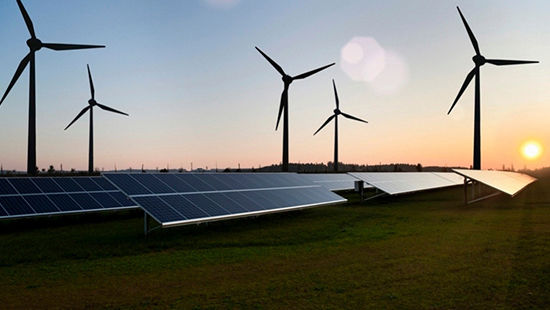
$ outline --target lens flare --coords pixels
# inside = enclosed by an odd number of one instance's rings
[[[409,69],[408,65],[404,59],[399,53],[385,49],[372,37],[366,37],[358,36],[352,38],[341,50],[341,68],[352,80],[366,83],[376,92],[382,94],[390,94],[398,92],[408,83],[409,77]]]
[[[354,37],[341,49],[341,66],[344,72],[354,81],[364,81],[369,82],[375,79],[385,68],[385,51],[373,37]]]

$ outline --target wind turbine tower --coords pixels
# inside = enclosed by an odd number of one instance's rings
[[[478,43],[473,33],[458,6],[457,8],[467,32],[476,53],[472,58],[475,66],[468,74],[457,96],[448,112],[449,115],[454,107],[473,78],[475,77],[475,96],[474,119],[474,139],[473,162],[473,169],[477,170],[481,170],[481,118],[480,79],[480,67],[487,63],[499,66],[524,64],[537,63],[539,61],[512,60],[488,59],[481,55]]]

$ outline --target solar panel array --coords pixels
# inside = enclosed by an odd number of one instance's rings
[[[394,195],[433,189],[460,185],[464,184],[463,177],[451,172],[446,173],[444,172],[439,173],[429,172],[361,172],[359,173],[349,173],[349,174],[382,191],[388,194]]]
[[[121,190],[126,193],[152,217],[164,227],[212,221],[216,220],[285,211],[329,204],[345,202],[345,199],[321,187],[313,185],[296,174],[290,173],[140,173],[107,173],[103,175]]]
[[[9,178],[0,178],[0,219],[49,215],[56,215],[70,213],[125,209],[138,207],[108,181],[101,177],[31,177],[11,177]]]
[[[318,185],[332,191],[353,190],[355,187],[355,181],[360,180],[348,174],[330,173],[316,173],[314,174],[298,174],[302,177],[316,185]],[[369,188],[369,185],[365,185],[364,188]]]
[[[537,179],[525,174],[507,171],[496,171],[478,170],[456,169],[452,170],[465,177],[487,185],[507,194],[514,196],[529,184],[537,180]]]

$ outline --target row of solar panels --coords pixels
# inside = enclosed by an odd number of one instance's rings
[[[0,178],[0,219],[21,217],[44,216],[68,213],[126,209],[142,207],[145,211],[152,210],[149,214],[160,222],[195,221],[215,217],[233,216],[239,214],[270,212],[279,209],[299,208],[345,201],[343,198],[328,191],[326,187],[315,186],[309,179],[291,173],[233,174],[226,173],[222,174],[169,174],[163,173],[145,174],[111,173],[101,177],[22,177]],[[347,187],[352,188],[354,178],[341,174],[338,180],[347,180]],[[195,194],[180,198],[180,194]],[[159,210],[160,205],[167,210]],[[335,180],[332,176],[327,180]]]
[[[67,213],[86,212],[134,208],[138,207],[110,182],[102,177],[60,177],[56,178],[40,177],[31,177],[29,178],[0,178],[0,218],[24,217],[42,215],[53,215]]]
[[[341,203],[347,200],[324,188],[314,185],[309,181],[297,174],[291,173],[266,173],[178,174],[155,173],[151,174],[128,174],[108,173],[103,176],[128,194],[130,198],[137,202],[146,212],[164,227],[238,217],[285,211],[329,204]]]
[[[168,226],[244,216],[248,216],[343,202],[347,201],[330,191],[353,189],[356,181],[363,181],[366,187],[374,187],[391,195],[464,184],[464,178],[486,183],[498,190],[513,195],[535,179],[522,174],[493,171],[456,170],[455,173],[366,173],[332,174],[258,173],[184,174],[155,173],[151,174],[107,173],[100,177],[65,177],[53,178],[41,177],[19,178],[0,178],[0,219],[7,218],[122,209],[140,207],[163,226]]]
[[[514,196],[528,185],[536,180],[536,179],[528,175],[520,173],[505,171],[470,170],[464,169],[453,169],[454,172],[430,172],[384,173],[348,173],[352,176],[390,195],[396,195],[439,188],[461,185],[465,184],[465,179],[485,184],[493,188],[498,191]]]
[[[464,177],[452,172],[409,172],[405,173],[399,172],[389,172],[385,173],[373,172],[366,172],[362,173],[348,173],[352,176],[390,195],[395,195],[439,188],[455,186],[464,184]]]

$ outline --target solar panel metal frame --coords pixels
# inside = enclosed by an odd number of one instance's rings
[[[112,186],[110,182],[106,183],[102,181],[97,182],[94,180],[102,180],[102,176],[72,176],[70,177],[8,177],[0,178],[0,220],[24,218],[54,216],[70,214],[85,213],[131,209],[137,209],[139,205],[124,205],[118,194],[123,195],[120,191]],[[105,202],[105,195],[101,199],[98,194],[108,194],[111,199],[117,203],[120,207],[104,207],[101,201]],[[81,205],[74,199],[78,195],[90,195],[82,197],[95,205]],[[18,206],[5,206],[17,200]],[[11,208],[20,208],[24,212],[14,213],[15,209]],[[87,190],[80,185],[96,189],[94,190]],[[68,191],[63,188],[74,188]],[[49,208],[50,211],[40,212]],[[51,210],[53,205],[57,210]],[[37,201],[37,197],[44,200]],[[103,188],[108,185],[107,189]]]
[[[297,177],[296,173],[147,173],[153,176],[157,176],[167,182],[172,177],[165,177],[171,175],[175,176],[191,185],[195,182],[193,177],[202,182],[203,177],[212,180],[218,180],[208,185],[211,187],[218,183],[219,188],[206,189],[201,186],[201,190],[172,192],[164,191],[156,193],[138,193],[128,194],[129,198],[144,209],[146,216],[146,235],[147,233],[147,215],[154,219],[164,228],[238,218],[256,216],[273,213],[283,212],[346,202],[347,200],[317,185],[311,184],[304,180]],[[167,212],[173,215],[176,211],[182,218],[186,217],[178,211],[179,207],[171,206],[167,199],[203,199],[207,199],[213,202],[212,206],[217,206],[223,209],[231,206],[223,206],[208,196],[223,194],[223,199],[233,200],[236,204],[242,207],[235,199],[245,199],[243,203],[250,203],[255,208],[246,212],[230,213],[211,215],[203,210],[204,206],[192,202],[194,208],[200,209],[209,216],[169,221],[160,217],[162,212]],[[263,197],[262,194],[272,194],[276,191],[287,191],[292,189],[317,191],[323,194],[318,193],[319,199],[323,196],[327,198],[325,202],[311,203],[306,203],[298,205],[292,205],[292,203],[285,207],[267,208],[261,205],[251,197]],[[104,173],[103,176],[124,193],[124,187],[133,188],[133,184],[119,184],[120,179],[128,177],[112,177],[116,175],[130,175],[138,184],[143,185],[140,181],[140,173]],[[275,196],[270,199],[279,199],[279,202],[286,203],[285,198]],[[236,177],[240,182],[233,184],[227,184],[229,180],[234,181]],[[167,183],[168,187],[175,188],[176,184]],[[159,214],[153,212],[156,207]],[[255,177],[260,184],[255,184]],[[148,202],[149,206],[141,205]],[[280,185],[276,182],[286,182]]]
[[[462,185],[463,183],[462,178],[457,178],[457,174],[450,172],[372,172],[350,172],[349,174],[382,191],[390,195],[398,195],[440,188]],[[423,185],[418,185],[421,181]],[[417,182],[414,184],[411,182]]]
[[[500,192],[505,193],[513,197],[516,195],[526,187],[537,179],[528,175],[520,173],[508,171],[478,170],[460,169],[453,169],[453,171],[467,179],[482,183]]]

